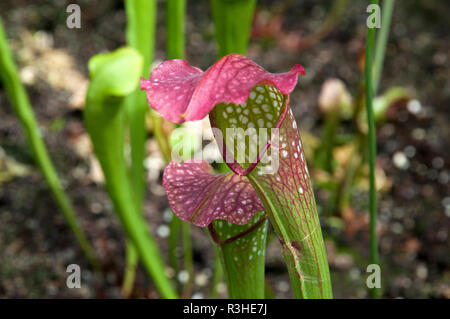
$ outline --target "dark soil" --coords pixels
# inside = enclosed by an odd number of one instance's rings
[[[380,194],[379,212],[380,234],[380,251],[383,273],[384,298],[450,298],[450,249],[449,245],[450,215],[450,120],[449,111],[450,93],[449,62],[450,42],[448,17],[449,7],[446,1],[397,1],[395,9],[380,91],[395,86],[409,87],[423,106],[418,114],[403,108],[396,110],[378,130],[378,161],[392,185],[388,191]],[[89,162],[75,151],[71,140],[84,132],[81,112],[68,107],[68,93],[39,80],[27,89],[53,161],[75,206],[79,218],[104,265],[105,274],[95,273],[88,264],[54,202],[40,173],[34,166],[24,135],[4,92],[0,89],[0,145],[7,157],[31,168],[30,173],[0,183],[0,298],[20,297],[59,298],[84,297],[119,298],[124,258],[124,236],[103,186],[89,179]],[[316,106],[322,82],[331,77],[337,77],[345,82],[352,94],[363,78],[357,63],[365,42],[365,1],[353,1],[329,35],[317,44],[302,50],[293,49],[280,40],[292,33],[307,35],[313,33],[325,18],[330,6],[328,1],[284,1],[284,9],[277,1],[257,1],[261,12],[281,12],[280,28],[262,37],[255,30],[247,55],[272,72],[286,71],[295,63],[304,64],[307,74],[291,97],[295,114],[302,128],[320,137],[324,121]],[[87,62],[92,55],[124,45],[126,20],[122,0],[76,1],[82,8],[82,29],[68,29],[65,24],[67,2],[52,0],[27,1],[3,0],[0,4],[0,14],[9,38],[17,40],[26,29],[30,32],[43,31],[52,36],[54,48],[65,50],[76,62],[75,69],[87,77]],[[366,267],[368,263],[368,239],[366,226],[351,234],[333,227],[323,217],[324,231],[327,241],[335,296],[341,298],[366,297]],[[191,64],[205,69],[216,60],[216,48],[208,1],[189,1],[187,8],[186,56]],[[267,276],[277,297],[290,297],[288,282],[277,241],[273,240],[269,245],[267,261]],[[156,234],[157,228],[167,223],[163,213],[167,207],[167,200],[150,181],[145,203],[145,214],[151,231]],[[196,275],[209,277],[214,264],[212,248],[204,231],[194,227],[194,250]],[[163,1],[159,1],[156,60],[165,60],[164,8]],[[140,268],[133,297],[158,297],[144,271]],[[66,265],[78,263],[82,270],[82,289],[66,288]],[[357,218],[367,214],[367,198],[364,191],[356,191],[353,197],[353,207]],[[395,165],[392,157],[400,152],[407,157],[409,166],[401,168]],[[198,284],[193,291],[199,296],[208,297],[207,288]],[[161,248],[167,256],[166,239],[157,236]],[[55,120],[63,124],[55,130]],[[318,190],[318,203],[323,193]]]

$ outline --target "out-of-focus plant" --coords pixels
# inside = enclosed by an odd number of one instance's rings
[[[404,87],[396,86],[387,89],[380,95],[373,98],[373,112],[375,123],[377,126],[385,123],[388,117],[388,114],[392,107],[401,104],[406,104],[409,100],[413,99],[414,95],[410,90]],[[358,115],[356,119],[356,123],[360,132],[367,134],[368,130],[367,113],[364,108]]]
[[[145,96],[141,91],[135,88],[135,90],[125,98],[129,126],[131,155],[131,173],[132,185],[137,203],[140,210],[141,210],[145,192],[144,171],[145,146],[146,136],[145,118],[148,109],[146,105]],[[143,66],[140,75],[143,76],[148,73],[153,59],[156,15],[156,0],[125,0],[125,4],[127,19],[126,39],[129,46],[137,50],[143,58]],[[130,242],[127,242],[126,253],[126,264],[124,278],[122,288],[122,296],[127,297],[131,292],[133,285],[138,261],[138,257],[136,249]]]
[[[164,264],[157,246],[148,229],[147,224],[143,216],[127,171],[124,155],[125,115],[126,107],[125,97],[135,90],[142,70],[143,59],[137,51],[131,48],[122,48],[110,53],[95,55],[89,62],[89,69],[91,80],[88,90],[84,112],[84,118],[87,130],[92,140],[95,152],[100,162],[105,178],[106,187],[127,237],[133,244],[144,266],[154,282],[162,297],[167,298],[173,298],[177,296],[169,280],[166,276]]]
[[[0,19],[0,78],[18,117],[26,134],[32,150],[34,158],[40,169],[56,202],[64,216],[69,226],[73,232],[84,253],[94,268],[99,269],[100,267],[93,249],[79,223],[72,205],[69,199],[64,191],[57,173],[53,165],[42,138],[41,131],[35,117],[26,92],[20,80],[7,40],[3,27],[2,21]]]
[[[341,186],[329,186],[333,183],[332,179],[337,179],[338,184],[354,185],[359,183],[357,176],[361,177],[362,169],[366,164],[367,148],[366,137],[368,133],[368,126],[366,105],[365,82],[361,81],[352,98],[348,89],[340,79],[329,79],[323,84],[318,103],[325,120],[325,129],[322,137],[314,148],[314,169],[321,171],[321,176],[325,177],[321,170],[331,173],[318,184],[326,186],[342,194],[336,197],[343,199],[342,193],[348,194],[349,186],[346,191],[341,192]],[[373,115],[376,126],[385,123],[389,116],[389,112],[399,105],[405,104],[414,96],[411,91],[403,87],[392,87],[385,90],[382,94],[375,96],[375,89],[373,96]],[[393,0],[385,0],[383,4],[381,28],[377,38],[373,67],[373,88],[377,88],[379,83],[392,14],[394,2]],[[353,120],[354,134],[343,134],[339,130],[341,123]],[[344,156],[340,159],[333,155],[345,150],[354,154]],[[364,75],[364,63],[360,63],[360,68]],[[346,172],[342,174],[343,166]]]
[[[315,154],[315,166],[325,170],[331,174],[333,170],[333,150],[336,144],[336,137],[342,113],[351,108],[352,99],[346,88],[344,83],[338,79],[328,79],[323,85],[319,97],[319,108],[325,117],[324,132],[321,140],[322,142],[320,147]]]
[[[246,52],[250,33],[250,29],[253,17],[256,0],[228,1],[230,0],[211,0],[212,14],[215,26],[215,37],[218,44],[218,55],[222,57],[230,53],[238,53],[242,54]]]
[[[323,137],[315,148],[314,162],[315,174],[322,176],[318,186],[330,190],[330,203],[325,207],[328,212],[339,209],[345,220],[354,216],[350,206],[352,190],[358,185],[368,184],[369,194],[370,263],[378,263],[378,249],[376,229],[377,191],[389,184],[385,179],[381,168],[376,168],[376,126],[385,122],[391,107],[406,102],[412,98],[412,93],[401,87],[388,88],[383,94],[375,97],[380,81],[385,51],[394,4],[394,0],[385,0],[383,4],[381,28],[378,35],[375,48],[375,29],[368,29],[365,56],[365,61],[361,67],[364,76],[358,87],[354,98],[351,97],[344,83],[337,79],[328,80],[323,85],[319,100],[319,106],[325,118],[325,128]],[[341,134],[338,130],[342,121],[353,120],[354,134]],[[371,289],[372,297],[380,297],[380,289]]]
[[[141,88],[146,90],[149,104],[168,120],[176,123],[202,119],[208,114],[222,155],[232,172],[214,174],[210,165],[204,161],[193,160],[182,163],[171,162],[164,171],[163,183],[172,209],[180,218],[200,226],[208,226],[215,241],[224,246],[237,240],[241,246],[248,246],[253,253],[234,256],[242,282],[247,278],[241,273],[254,264],[253,258],[265,252],[258,250],[258,237],[250,241],[245,235],[257,233],[265,240],[265,230],[258,227],[265,222],[262,211],[266,212],[282,244],[282,251],[290,276],[295,298],[332,298],[332,293],[327,258],[313,192],[296,123],[290,107],[290,92],[294,89],[299,74],[304,74],[303,66],[296,65],[287,73],[271,74],[242,55],[231,54],[219,60],[205,72],[188,64],[182,60],[166,61],[155,69],[148,80],[141,80]],[[233,224],[244,225],[250,222],[248,230],[226,238],[220,227],[211,229],[212,221],[219,218]],[[232,129],[239,129],[247,133],[241,134]],[[268,127],[274,129],[267,134]]]

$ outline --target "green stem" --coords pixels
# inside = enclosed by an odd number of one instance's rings
[[[191,295],[193,285],[194,281],[194,266],[192,246],[191,233],[191,225],[185,222],[181,222],[182,241],[184,263],[184,269],[189,273],[189,278],[184,287],[182,295],[187,298]]]
[[[221,57],[231,53],[236,53],[245,54],[247,48],[250,35],[250,29],[253,17],[253,12],[256,4],[256,0],[242,0],[238,1],[218,0],[211,0],[212,13],[215,26],[215,35],[218,46],[218,55]]]
[[[275,299],[275,295],[270,285],[270,284],[266,278],[265,283],[265,295],[264,293],[265,299]]]
[[[333,154],[333,150],[335,143],[335,139],[340,119],[340,108],[335,109],[330,111],[328,115],[327,115],[325,131],[325,141],[324,139],[325,149],[326,166],[325,168],[329,173],[333,172],[333,160],[332,162]]]
[[[167,44],[166,42],[167,58],[170,59],[180,59],[184,58],[185,40],[185,24],[184,20],[185,12],[185,0],[166,0],[166,20]]]
[[[335,139],[339,125],[340,119],[340,109],[341,108],[337,107],[328,111],[326,115],[324,132],[322,139],[322,144],[317,153],[317,157],[316,162],[318,162],[327,172],[332,173],[333,171],[333,149],[335,145]]]
[[[224,273],[229,297],[233,299],[263,299],[265,295],[264,267],[265,263],[265,251],[267,231],[267,223],[264,211],[256,214],[248,224],[240,226],[219,220],[213,222],[210,226],[215,234],[211,234],[214,239],[222,243],[216,243],[220,259]],[[233,239],[228,242],[227,239]]]
[[[175,274],[176,279],[179,273],[178,254],[177,249],[179,242],[179,237],[181,226],[181,220],[175,216],[172,211],[172,218],[169,225],[170,231],[168,240],[169,262],[169,263]]]
[[[18,73],[11,54],[1,20],[0,21],[0,77],[17,115],[26,134],[35,158],[55,200],[84,253],[94,268],[100,269],[99,263],[95,255],[94,250],[90,244],[77,219],[72,204],[63,189],[61,183],[42,139],[39,126],[36,120],[26,92],[19,78]]]
[[[350,203],[352,191],[355,184],[355,176],[361,165],[361,156],[360,158],[361,150],[361,144],[364,144],[359,142],[359,137],[357,137],[355,143],[354,150],[351,151],[351,155],[346,167],[345,168],[345,172],[340,185],[337,198],[336,197],[338,209],[342,212],[350,206]]]
[[[144,197],[145,189],[144,173],[145,145],[146,138],[145,117],[148,109],[146,101],[145,93],[137,88],[133,93],[126,97],[126,102],[129,120],[131,153],[131,174],[132,184],[136,200],[139,207],[141,209]],[[125,6],[128,20],[126,34],[128,45],[139,51],[144,59],[141,76],[148,76],[153,58],[155,30],[156,16],[156,0],[125,0]],[[131,243],[127,243],[126,248],[126,262],[124,278],[122,288],[122,296],[127,297],[131,292],[133,287],[138,261],[138,255],[135,248]]]
[[[210,299],[216,299],[218,296],[218,285],[221,281],[223,277],[222,263],[220,259],[220,254],[219,250],[218,245],[214,245],[215,251],[215,258],[213,270],[213,275],[211,285]]]
[[[381,77],[386,48],[389,36],[389,32],[395,1],[393,0],[383,0],[383,7],[381,19],[381,27],[379,32],[377,36],[376,42],[374,62],[373,79],[373,93],[375,97],[377,94]]]
[[[369,153],[368,151],[369,171],[369,200],[370,222],[370,260],[371,264],[379,264],[378,247],[378,242],[376,230],[377,222],[377,199],[375,174],[376,158],[376,138],[375,123],[373,111],[373,79],[372,74],[374,42],[375,36],[375,28],[369,28],[367,32],[365,62],[365,71],[366,105],[367,111],[368,133]],[[376,288],[371,289],[371,294],[373,298],[380,298],[380,289]],[[371,4],[378,4],[378,0],[373,0]]]
[[[125,48],[106,54],[98,55],[90,60],[89,67],[92,79],[88,91],[84,116],[87,130],[93,143],[95,152],[100,162],[105,178],[106,187],[127,237],[131,240],[148,273],[153,280],[163,298],[176,298],[177,295],[165,273],[165,267],[157,245],[148,230],[147,225],[137,201],[129,178],[124,156],[125,114],[125,104],[124,97],[135,90],[142,67],[142,58],[136,50],[129,48]]]
[[[134,285],[135,278],[137,265],[139,257],[138,253],[133,244],[131,240],[127,240],[126,246],[125,257],[125,268],[123,281],[122,285],[121,292],[122,297],[127,298],[130,296]]]

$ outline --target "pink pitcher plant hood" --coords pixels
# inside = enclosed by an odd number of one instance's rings
[[[299,74],[305,74],[302,65],[296,65],[285,73],[270,73],[246,57],[236,54],[230,54],[221,59],[204,72],[182,60],[170,60],[162,63],[152,71],[149,80],[141,79],[141,89],[146,91],[149,105],[156,110],[167,120],[176,123],[203,119],[209,113],[212,126],[224,130],[228,126],[249,128],[252,121],[258,126],[281,128],[285,118],[294,123],[284,124],[296,128],[294,116],[287,116],[289,109],[289,95],[296,86]],[[255,213],[264,209],[262,202],[245,175],[249,174],[257,165],[262,154],[272,144],[268,142],[253,165],[246,167],[237,162],[227,163],[233,172],[222,174],[214,174],[210,165],[205,162],[188,161],[181,163],[171,162],[164,171],[163,182],[171,208],[178,217],[199,226],[206,226],[216,219],[223,219],[235,224],[247,224]],[[221,150],[223,157],[227,152],[227,139],[217,143],[223,142]],[[275,109],[271,114],[264,114],[268,105]],[[295,151],[295,159],[303,159],[303,155]],[[272,177],[275,181],[280,178]],[[308,187],[304,186],[306,192]]]
[[[162,63],[152,71],[149,80],[141,79],[141,89],[146,91],[149,105],[160,113],[166,120],[176,123],[187,121],[201,120],[219,103],[229,103],[240,104],[246,101],[255,86],[265,84],[275,87],[283,94],[288,94],[295,88],[299,74],[305,74],[304,68],[298,64],[291,68],[290,72],[275,74],[268,72],[248,58],[238,54],[231,54],[222,58],[204,72],[198,68],[189,65],[186,61],[178,59],[166,61]]]

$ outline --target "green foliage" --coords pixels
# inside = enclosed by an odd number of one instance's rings
[[[386,48],[389,36],[389,33],[395,0],[383,0],[383,7],[381,19],[382,23],[381,26],[380,31],[377,36],[376,43],[374,60],[373,79],[373,92],[375,96],[377,94],[381,77]]]
[[[90,262],[97,269],[100,267],[93,250],[76,217],[75,212],[69,199],[63,189],[57,173],[53,165],[41,136],[40,129],[35,117],[26,92],[21,82],[9,48],[1,19],[0,21],[0,77],[10,100],[26,134],[35,159],[52,193],[55,200],[78,241],[83,251]]]
[[[185,25],[184,27],[185,5],[186,7],[185,0],[166,0],[166,23],[167,43],[166,47],[167,51],[167,59],[180,59],[184,58],[184,49],[185,45],[184,34]]]
[[[139,75],[141,72],[143,60],[140,54],[136,51],[130,48],[121,48],[110,53],[105,53],[99,54],[91,58],[88,65],[91,79],[93,80],[91,86],[91,94],[97,98],[103,98],[111,96],[123,97],[130,93],[137,87],[139,80]]]
[[[378,241],[376,229],[377,227],[377,196],[375,175],[377,150],[376,139],[376,129],[375,122],[378,110],[374,107],[374,95],[376,95],[381,77],[382,70],[386,47],[388,39],[390,26],[394,5],[394,0],[384,0],[383,5],[381,29],[377,39],[376,47],[374,50],[375,33],[375,29],[368,29],[366,43],[365,70],[365,82],[366,106],[368,129],[368,138],[369,186],[369,201],[370,223],[370,260],[371,264],[379,264]],[[370,291],[372,298],[380,298],[381,294],[381,290],[373,287]],[[391,91],[393,95],[403,94],[405,92]],[[378,4],[378,1],[372,0],[371,4]],[[391,95],[386,98],[392,98]]]
[[[126,0],[125,5],[127,17],[127,23],[126,36],[128,45],[138,51],[141,55],[143,59],[143,64],[140,73],[141,76],[147,76],[150,71],[150,67],[153,59],[155,31],[156,17],[156,0]],[[148,109],[145,94],[135,86],[135,90],[126,97],[127,114],[129,122],[130,141],[131,151],[131,173],[132,185],[138,206],[141,207],[144,198],[145,188],[143,163],[145,158],[145,146],[146,136],[145,117]],[[122,290],[122,296],[127,297],[130,293],[133,286],[138,259],[136,250],[131,243],[127,243],[126,256],[126,267]]]
[[[136,249],[146,269],[164,298],[175,298],[176,294],[173,289],[170,282],[165,275],[165,269],[161,256],[154,240],[147,228],[145,220],[142,215],[128,176],[124,155],[125,112],[124,97],[136,88],[142,65],[143,60],[139,52],[131,48],[123,48],[110,53],[98,55],[92,58],[89,64],[91,82],[88,91],[84,116],[86,127],[94,146],[94,150],[100,162],[105,177],[106,187],[121,222],[123,228]]]
[[[215,26],[215,35],[218,46],[218,50],[219,56],[224,56],[230,53],[239,53],[245,55],[248,43],[256,0],[211,0],[212,13]]]

